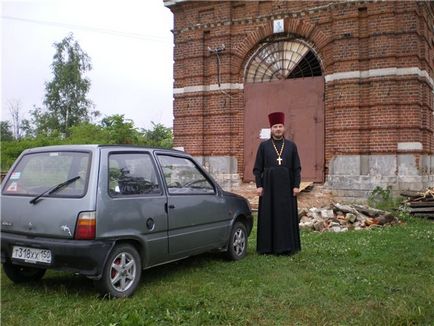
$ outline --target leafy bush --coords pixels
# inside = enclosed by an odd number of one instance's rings
[[[113,115],[103,119],[100,124],[96,124],[85,122],[69,128],[69,136],[65,138],[61,136],[60,132],[54,132],[49,135],[40,134],[35,137],[29,137],[17,140],[1,140],[1,171],[6,172],[23,150],[30,148],[52,145],[65,144],[131,144],[152,147],[171,148],[173,143],[172,129],[159,124],[152,123],[153,129],[149,130],[143,129],[140,131],[135,127],[133,121],[125,119],[123,115]]]
[[[369,194],[368,202],[369,206],[374,207],[378,209],[389,211],[394,211],[398,210],[400,205],[402,201],[402,197],[394,197],[390,185],[385,188],[378,186]]]
[[[25,149],[44,146],[55,145],[63,143],[62,139],[57,137],[53,137],[39,136],[41,137],[17,140],[7,141],[1,141],[1,171],[7,171],[11,166],[16,159]]]

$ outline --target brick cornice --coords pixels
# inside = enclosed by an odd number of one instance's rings
[[[352,6],[356,6],[376,2],[375,0],[368,0],[366,1],[348,1],[344,2],[340,1],[334,1],[318,6],[297,11],[275,13],[267,15],[259,15],[255,17],[248,17],[237,19],[229,19],[217,21],[210,23],[199,23],[175,30],[171,30],[175,34],[179,34],[190,31],[232,25],[243,25],[247,24],[271,22],[276,19],[286,19],[288,18],[299,19],[315,13],[325,12],[326,11],[344,8],[348,8]],[[173,7],[177,5],[181,5],[193,1],[185,0],[164,0],[165,6],[168,7]]]

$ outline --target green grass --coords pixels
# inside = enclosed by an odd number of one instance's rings
[[[40,283],[29,285],[13,285],[2,272],[1,287],[1,319],[3,325],[206,325],[434,325],[434,223],[428,220],[407,219],[406,223],[391,227],[341,233],[326,233],[302,232],[302,252],[292,257],[259,256],[255,252],[255,230],[251,236],[248,256],[240,262],[227,262],[218,254],[207,254],[152,269],[144,272],[140,288],[131,299],[109,300],[99,298],[90,280],[64,273],[48,272]]]

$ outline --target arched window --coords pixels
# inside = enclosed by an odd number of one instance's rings
[[[322,72],[320,64],[314,52],[306,45],[299,41],[276,41],[278,42],[269,43],[258,50],[251,58],[246,70],[246,83],[253,83],[294,78],[321,76]]]

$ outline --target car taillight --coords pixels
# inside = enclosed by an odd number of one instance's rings
[[[90,240],[95,239],[96,229],[96,213],[93,211],[89,212],[81,212],[78,217],[75,232],[74,239],[79,240]]]

